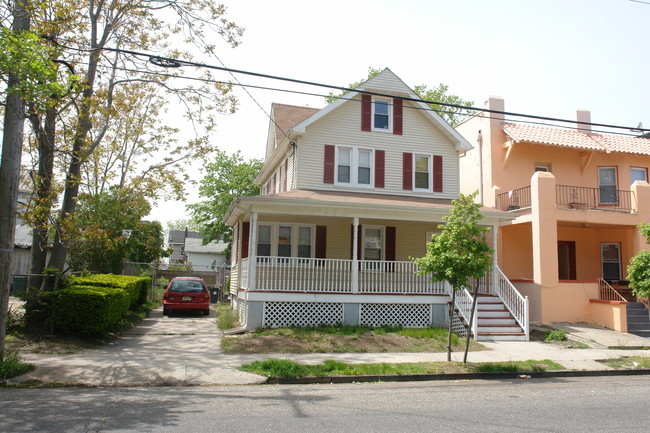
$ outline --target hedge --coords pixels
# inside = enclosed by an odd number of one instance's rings
[[[110,289],[120,289],[128,292],[129,302],[129,308],[135,309],[146,302],[151,282],[151,277],[141,277],[105,274],[99,274],[90,276],[76,277],[71,277],[67,282],[66,287],[88,286],[99,287]]]
[[[129,310],[129,294],[124,290],[107,287],[87,286],[76,286],[62,289],[56,292],[56,296],[53,302],[53,314],[52,318],[55,329],[71,334],[90,336],[101,336],[115,326]]]

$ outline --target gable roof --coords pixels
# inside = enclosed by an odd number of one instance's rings
[[[285,133],[298,124],[320,110],[319,108],[305,107],[276,103],[272,103],[272,112],[275,130],[275,134],[276,142],[279,143],[284,137]]]
[[[387,67],[378,74],[356,87],[357,90],[346,93],[344,97],[339,98],[322,109],[291,128],[294,133],[299,134],[304,133],[306,128],[314,122],[323,117],[343,104],[348,102],[364,91],[372,93],[377,93],[410,99],[419,100],[420,98],[396,75]],[[474,148],[461,135],[425,103],[416,101],[409,101],[416,105],[427,119],[454,143],[457,151],[466,151]],[[386,83],[390,83],[390,88],[386,89]]]
[[[595,133],[570,128],[548,127],[526,124],[505,122],[501,124],[503,130],[514,142],[525,142],[579,149],[602,151],[608,153],[617,152],[644,155],[650,155],[650,139],[613,134]]]

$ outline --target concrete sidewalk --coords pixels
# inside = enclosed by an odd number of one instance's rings
[[[174,385],[240,385],[265,383],[265,377],[239,371],[237,367],[258,360],[273,358],[289,359],[300,363],[315,364],[328,360],[356,363],[446,361],[446,353],[378,353],[225,355],[221,349],[221,332],[216,328],[214,311],[208,316],[180,315],[166,318],[159,309],[117,341],[107,346],[70,355],[46,355],[26,354],[22,358],[39,366],[32,372],[9,381],[13,383],[35,380],[45,383],[61,383],[93,386]],[[469,353],[468,362],[489,362],[514,360],[545,359],[556,361],[570,370],[603,371],[604,375],[609,368],[596,361],[627,356],[650,356],[650,350],[641,350],[642,347],[650,347],[650,339],[615,332],[585,325],[556,324],[576,338],[591,345],[593,349],[567,349],[539,342],[481,342],[488,350]],[[453,359],[462,362],[463,353],[455,353]]]

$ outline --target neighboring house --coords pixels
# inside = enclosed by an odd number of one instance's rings
[[[12,275],[26,275],[30,273],[31,269],[32,230],[30,226],[24,225],[19,213],[16,218],[16,223],[14,239],[14,247],[11,260],[11,271]],[[32,191],[30,173],[28,170],[22,170],[17,195],[18,209],[24,208],[27,204],[30,198]]]
[[[202,236],[197,232],[186,229],[184,230],[170,230],[168,234],[168,244],[172,249],[172,254],[170,257],[170,263],[185,264],[188,262],[187,255],[185,249],[187,239],[202,239]]]
[[[475,146],[460,161],[462,193],[480,188],[484,204],[510,212],[516,219],[503,222],[499,230],[499,265],[511,282],[530,299],[532,322],[580,321],[594,323],[623,332],[627,331],[626,306],[626,268],[631,257],[641,250],[649,248],[636,226],[641,222],[650,222],[650,187],[647,182],[650,163],[650,139],[591,131],[589,111],[579,110],[575,127],[552,127],[505,120],[503,114],[480,115],[469,119],[455,129]],[[486,108],[504,113],[504,100],[490,97]]]
[[[187,258],[187,262],[192,263],[192,270],[207,271],[213,270],[219,267],[223,267],[226,263],[225,251],[227,247],[227,244],[221,241],[213,241],[203,246],[203,238],[193,238],[187,237],[185,244],[185,253]]]
[[[432,283],[427,275],[419,275],[411,258],[424,256],[426,245],[459,194],[459,158],[473,147],[426,105],[412,100],[418,97],[387,68],[354,90],[322,109],[273,104],[264,166],[256,180],[262,191],[260,196],[239,197],[231,205],[223,221],[234,229],[231,264],[232,268],[230,289],[233,301],[246,328],[317,325],[321,324],[400,325],[410,327],[422,327],[446,324],[450,289],[448,283]],[[508,213],[483,208],[483,224],[495,227]],[[512,287],[495,272],[493,282],[482,284],[489,286]],[[516,334],[525,339],[523,328],[515,325]]]

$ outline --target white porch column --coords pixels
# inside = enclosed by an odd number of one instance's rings
[[[249,269],[248,278],[249,276],[248,286],[249,290],[256,290],[256,275],[257,253],[256,249],[257,245],[257,221],[258,217],[257,213],[253,212],[250,218],[249,241]]]
[[[352,293],[358,293],[359,289],[359,274],[358,249],[358,240],[359,218],[354,216],[353,223],[353,234],[352,257],[352,271],[351,273]]]

